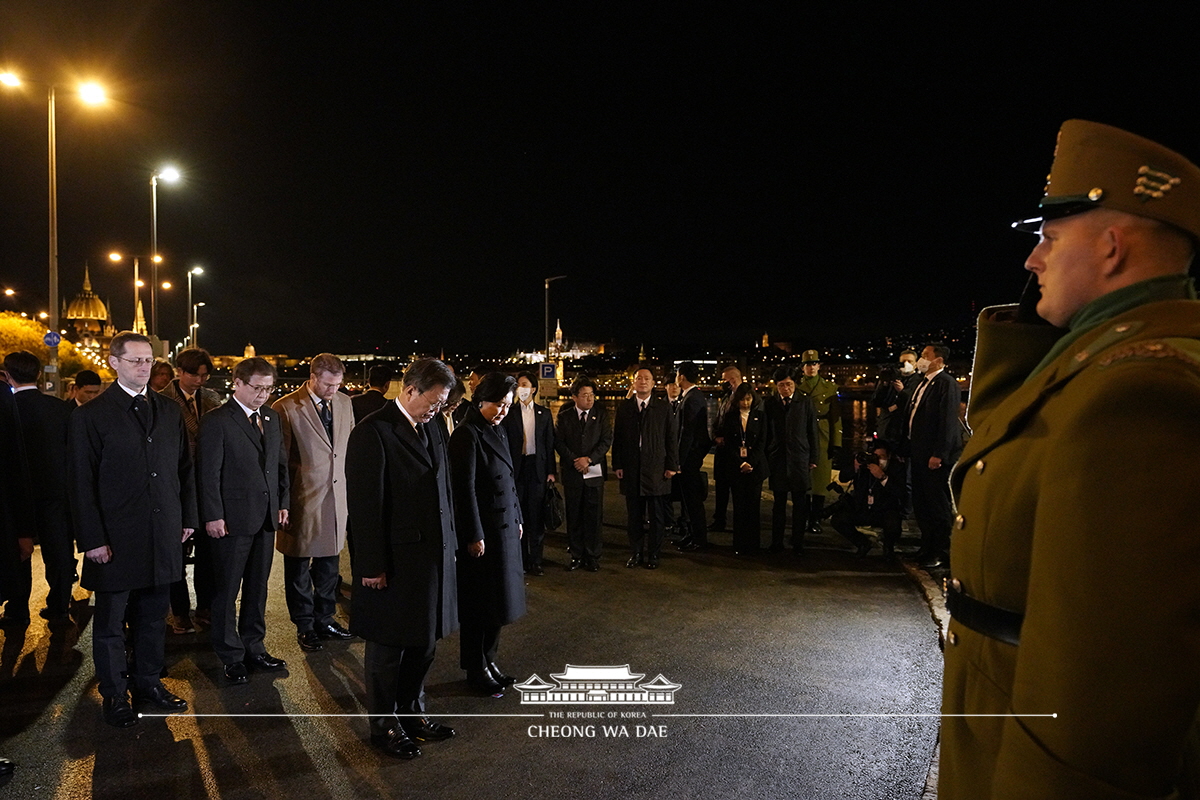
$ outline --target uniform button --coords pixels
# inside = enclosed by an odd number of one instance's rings
[[[986,465],[984,460],[980,459],[975,464],[975,470],[977,474],[981,474],[984,470]]]
[[[956,646],[958,641],[957,635],[953,632],[949,632],[947,635],[947,642],[952,646]]]
[[[151,472],[149,476],[153,478],[157,477],[157,473],[155,472]]]
[[[152,437],[147,437],[147,441],[148,443],[152,443],[153,441]]]
[[[955,518],[955,529],[961,530],[965,528],[966,522],[965,518],[962,514],[958,514]]]
[[[158,508],[154,508],[153,511],[153,513],[159,513],[160,511],[160,509]]]

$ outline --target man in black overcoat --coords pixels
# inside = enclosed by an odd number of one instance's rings
[[[165,689],[160,680],[164,657],[165,620],[169,604],[169,587],[183,569],[180,542],[191,536],[198,522],[192,465],[184,423],[178,405],[146,388],[154,358],[149,338],[127,331],[112,338],[108,361],[118,380],[96,399],[72,412],[69,425],[69,460],[72,516],[78,550],[85,554],[81,585],[95,592],[93,651],[105,721],[120,728],[138,724],[127,695],[124,625],[127,614],[136,657],[130,666],[134,697],[170,711],[186,710],[188,703]]]
[[[654,379],[651,370],[643,366],[635,372],[633,384],[635,395],[621,403],[615,416],[612,465],[626,499],[629,537],[632,551],[627,567],[644,566],[648,569],[657,569],[659,551],[665,530],[665,505],[671,490],[671,479],[679,471],[678,438],[669,404],[664,400],[652,397]],[[648,537],[642,524],[645,517],[649,518],[650,529]]]
[[[354,419],[356,424],[370,414],[378,410],[387,404],[386,394],[395,371],[391,364],[381,363],[373,366],[368,370],[367,380],[369,389],[351,398]]]
[[[913,389],[913,398],[906,413],[907,453],[911,466],[912,488],[912,505],[923,537],[918,560],[928,568],[943,566],[947,562],[954,514],[949,476],[962,450],[962,431],[959,420],[961,392],[957,382],[945,369],[951,351],[944,345],[935,343],[925,346],[917,365],[925,379]]]
[[[773,495],[771,552],[780,552],[783,548],[788,496],[792,499],[792,526],[793,548],[799,553],[802,549],[808,501],[807,497],[811,489],[811,472],[818,459],[819,434],[816,414],[810,399],[803,394],[797,395],[794,368],[785,366],[777,369],[773,377],[778,393],[767,398],[764,404],[771,433],[767,449],[769,468],[769,484]]]
[[[211,611],[211,644],[224,666],[225,679],[236,684],[247,682],[247,668],[274,670],[285,668],[285,662],[268,654],[264,646],[267,587],[273,558],[275,530],[288,522],[290,479],[279,414],[263,406],[273,390],[276,376],[274,367],[264,359],[253,356],[238,363],[233,372],[233,397],[228,403],[202,416],[196,447],[196,466],[201,518],[210,541],[214,583]],[[241,594],[240,615],[236,607],[239,590]]]
[[[404,373],[401,395],[354,427],[348,445],[347,481],[349,517],[353,521],[355,544],[351,563],[355,589],[352,595],[350,629],[366,641],[364,664],[371,743],[387,755],[408,760],[421,754],[416,742],[450,738],[454,730],[424,717],[424,682],[434,658],[437,640],[458,629],[455,559],[456,542],[447,449],[441,426],[429,424],[446,400],[455,380],[453,372],[438,359],[424,358],[413,362]]]
[[[703,462],[713,443],[709,435],[708,398],[696,385],[699,379],[697,366],[688,360],[677,367],[676,382],[681,391],[679,412],[677,418],[679,429],[679,450],[682,503],[689,528],[679,546],[681,550],[690,551],[698,550],[707,546],[707,528],[704,512],[704,503],[707,492],[706,477],[703,472]]]
[[[556,427],[555,447],[559,455],[564,497],[566,524],[571,560],[567,570],[583,568],[593,572],[597,571],[602,548],[601,532],[603,509],[603,492],[606,473],[606,456],[612,444],[613,434],[604,406],[596,403],[596,383],[588,376],[579,376],[572,386],[573,405],[564,405],[559,410]]]
[[[41,547],[45,575],[49,590],[41,616],[52,621],[67,621],[77,564],[68,511],[67,470],[67,425],[70,411],[64,403],[54,396],[42,394],[37,387],[42,371],[40,360],[31,352],[25,350],[8,354],[4,360],[4,367],[21,420],[27,470],[30,477],[35,514],[35,531]],[[5,611],[5,619],[29,619],[29,601],[32,583],[32,573],[26,561],[20,585],[15,587]]]

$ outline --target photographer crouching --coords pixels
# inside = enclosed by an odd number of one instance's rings
[[[853,461],[854,474],[852,487],[836,504],[830,524],[843,536],[857,547],[856,555],[863,558],[872,546],[871,538],[857,530],[857,526],[876,526],[882,528],[883,553],[885,557],[892,556],[901,532],[901,520],[906,488],[903,463],[892,457],[892,447],[886,440],[876,439],[869,451],[856,454]]]

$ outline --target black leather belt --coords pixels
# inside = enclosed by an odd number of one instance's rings
[[[946,606],[951,616],[961,624],[974,631],[989,637],[1015,646],[1019,645],[1023,614],[1004,609],[984,603],[965,594],[951,582],[947,582],[946,591]]]

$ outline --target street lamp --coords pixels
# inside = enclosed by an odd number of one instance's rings
[[[546,335],[545,354],[546,361],[549,361],[551,334],[549,327],[549,292],[550,284],[555,281],[566,278],[565,274],[554,277],[547,277],[545,280],[545,331]]]
[[[194,335],[194,324],[196,321],[193,313],[192,294],[192,283],[193,275],[201,275],[204,271],[202,267],[198,265],[187,271],[187,300],[189,312],[189,317],[187,327],[187,334],[189,338]]]
[[[55,105],[56,85],[29,81],[34,84],[46,86],[48,105],[48,153],[49,199],[49,315],[47,326],[53,331],[59,327],[58,273],[58,229],[57,191],[56,122]],[[77,87],[77,94],[86,104],[102,104],[106,99],[103,89],[95,83],[84,83]],[[47,388],[51,394],[57,394],[57,381],[58,359],[57,347],[51,347],[50,352],[50,363],[47,368]],[[20,87],[24,81],[11,72],[0,73],[0,84],[10,87]]]
[[[198,308],[205,306],[205,302],[201,302],[193,304],[193,322],[191,326],[191,343],[193,347],[199,347],[198,338],[198,330],[199,326],[198,319]]]
[[[140,278],[140,256],[133,256],[133,263],[134,295],[133,318],[133,322],[130,329],[136,330],[137,322],[138,306],[140,299],[140,290],[145,284]],[[115,263],[122,261],[124,257],[120,252],[110,252],[109,259]],[[150,259],[155,266],[162,261],[161,256],[154,255]],[[164,284],[163,288],[169,288],[169,284]],[[152,295],[154,292],[155,288],[152,284]]]
[[[180,174],[177,169],[168,166],[152,174],[150,181],[152,197],[152,240],[151,255],[153,259],[152,273],[151,312],[151,319],[150,330],[151,334],[157,336],[157,288],[158,284],[157,265],[161,260],[157,246],[157,186],[160,178],[169,183],[173,183],[179,180]]]

